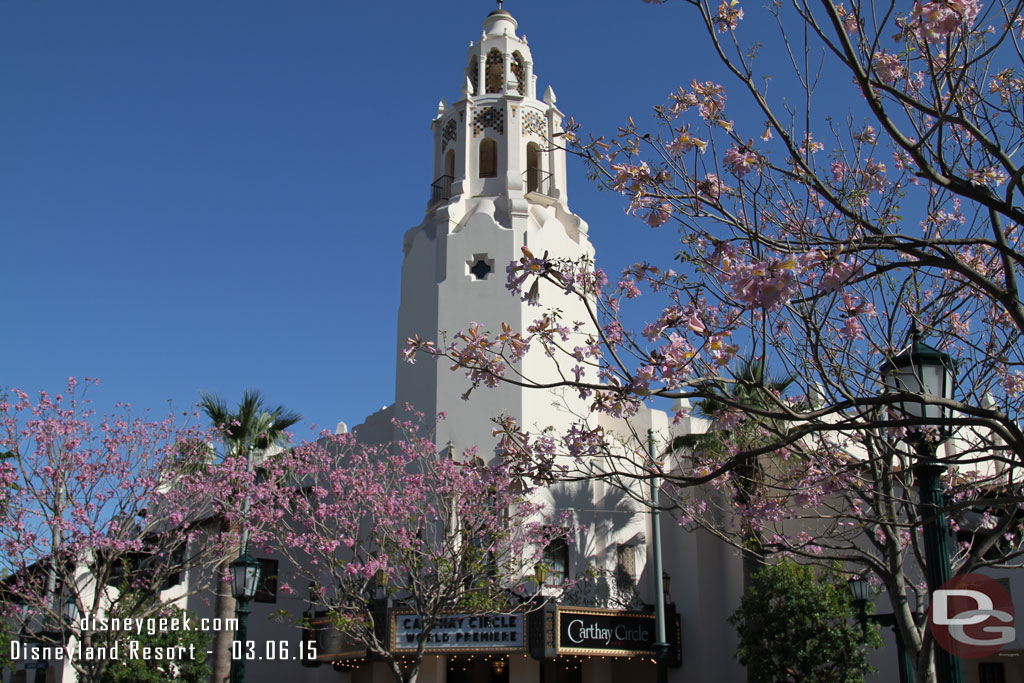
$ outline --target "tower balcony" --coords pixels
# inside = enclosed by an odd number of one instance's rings
[[[536,167],[529,167],[524,173],[527,193],[537,193],[549,197],[555,198],[554,178],[553,173],[545,171]]]
[[[450,175],[442,175],[431,184],[431,198],[430,203],[433,204],[450,199],[452,195],[452,186],[454,178]]]

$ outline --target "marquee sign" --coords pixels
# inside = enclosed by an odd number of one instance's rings
[[[477,615],[453,614],[444,616],[431,632],[425,645],[426,652],[465,653],[496,651],[505,652],[525,650],[525,618],[522,614],[504,615],[499,614]],[[421,622],[418,616],[408,612],[394,611],[391,616],[391,652],[399,653],[415,651],[420,641]]]
[[[561,607],[557,611],[557,637],[556,648],[559,654],[581,654],[611,656],[655,655],[654,646],[656,635],[654,615],[649,613]]]

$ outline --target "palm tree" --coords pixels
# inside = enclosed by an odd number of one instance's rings
[[[700,387],[710,395],[696,403],[696,408],[704,415],[709,417],[736,407],[763,408],[769,413],[775,399],[794,383],[795,379],[789,375],[778,378],[769,377],[763,360],[744,360],[735,371],[731,371],[731,379],[716,379],[707,381]],[[753,412],[747,412],[746,418],[735,427],[713,430],[703,434],[689,434],[676,437],[670,447],[672,451],[686,451],[720,460],[727,457],[732,448],[741,453],[759,448],[765,444],[765,428],[778,429],[780,425]],[[747,507],[764,487],[764,463],[757,457],[744,457],[733,470],[735,485],[733,500],[737,505]],[[763,539],[757,529],[745,518],[741,527],[744,592],[749,584],[751,575],[764,563]]]
[[[286,430],[300,421],[302,416],[279,406],[269,410],[265,407],[263,398],[259,390],[247,389],[234,412],[230,412],[220,395],[200,392],[200,406],[217,430],[224,446],[223,457],[243,456],[250,457],[257,451],[265,453],[270,448],[284,444],[288,437]],[[218,568],[215,615],[223,624],[234,618],[235,603],[228,574],[229,565],[239,553],[234,553],[225,557]],[[232,631],[222,630],[215,634],[213,649],[211,683],[224,683],[230,675]],[[244,551],[245,539],[243,538],[240,551]]]

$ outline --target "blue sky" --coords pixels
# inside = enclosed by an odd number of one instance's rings
[[[6,288],[0,338],[0,386],[58,391],[69,375],[101,378],[93,397],[101,412],[121,400],[163,416],[169,400],[177,410],[193,406],[200,390],[219,392],[232,404],[249,385],[324,428],[344,419],[350,426],[392,400],[402,233],[422,220],[431,180],[431,121],[440,98],[458,99],[468,42],[479,38],[482,20],[496,3],[480,1],[343,3],[335,1],[266,2],[12,0],[0,4],[0,237]],[[627,115],[643,115],[681,84],[713,75],[683,6],[652,7],[639,1],[520,1],[505,2],[531,43],[540,90],[553,85],[560,109],[596,133],[611,135]],[[664,261],[672,253],[672,232],[652,231],[623,213],[622,199],[596,190],[576,163],[570,170],[569,205],[589,222],[600,265],[613,272],[638,259]]]

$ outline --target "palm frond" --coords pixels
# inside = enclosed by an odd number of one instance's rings
[[[287,429],[301,421],[303,416],[280,405],[271,410],[267,410],[264,404],[264,399],[260,391],[252,388],[247,388],[234,413],[230,412],[220,395],[200,392],[201,400],[199,405],[213,423],[221,432],[221,436],[229,454],[243,454],[251,448],[265,450],[271,446],[281,444],[287,440]]]

